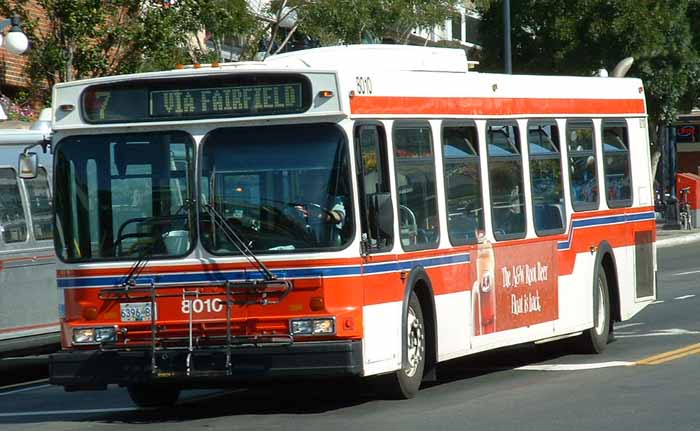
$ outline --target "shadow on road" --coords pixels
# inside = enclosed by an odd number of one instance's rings
[[[134,406],[124,399],[125,392],[117,397],[113,395],[105,398],[113,400],[111,406],[100,403],[98,410],[107,410],[107,412],[88,411],[75,414],[63,414],[14,416],[0,417],[0,424],[39,423],[49,421],[63,421],[76,423],[119,424],[179,423],[195,420],[247,415],[274,415],[278,414],[311,415],[340,410],[380,400],[380,396],[375,390],[373,379],[329,379],[325,380],[302,380],[251,384],[221,392],[211,391],[184,392],[182,399],[174,408],[129,410]],[[524,365],[553,360],[565,355],[571,355],[573,351],[569,342],[558,342],[538,346],[524,345],[487,352],[449,361],[438,366],[438,381],[424,383],[422,388],[438,388],[451,382],[467,380],[499,371],[509,370]],[[81,396],[89,396],[88,392]],[[98,407],[93,404],[89,408]]]
[[[31,357],[9,358],[0,359],[0,387],[12,385],[24,382],[37,380],[46,378],[48,375],[48,356],[29,356]]]

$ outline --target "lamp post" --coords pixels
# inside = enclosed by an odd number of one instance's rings
[[[510,0],[504,0],[503,5],[504,31],[504,51],[505,73],[508,74],[512,74],[512,64],[511,41],[511,21],[510,4]]]
[[[22,31],[20,27],[20,20],[19,16],[15,15],[12,17],[0,21],[0,47],[4,43],[7,51],[12,54],[20,55],[27,50],[29,43],[27,36]],[[0,105],[0,120],[6,120],[7,116]],[[12,26],[6,37],[3,38],[2,33],[7,26]]]
[[[29,43],[27,36],[22,31],[20,27],[21,20],[19,16],[15,15],[12,17],[0,21],[0,46],[2,46],[3,42],[8,52],[19,56],[27,50]],[[2,31],[9,26],[12,26],[6,37],[3,38]]]

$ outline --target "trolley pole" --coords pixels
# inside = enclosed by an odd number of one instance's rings
[[[512,74],[511,34],[510,4],[510,0],[504,0],[503,6],[504,24],[504,51],[505,69],[505,73]]]

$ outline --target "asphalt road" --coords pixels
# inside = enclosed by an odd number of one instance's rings
[[[700,410],[697,406],[697,395],[700,384],[700,355],[682,353],[655,365],[640,365],[639,361],[655,355],[700,343],[700,243],[658,250],[659,288],[658,301],[631,320],[616,326],[616,341],[601,355],[569,354],[565,343],[545,349],[523,346],[452,361],[440,366],[438,382],[425,385],[417,397],[407,401],[379,401],[365,382],[333,380],[313,383],[265,385],[221,391],[188,391],[176,408],[161,410],[137,410],[123,389],[115,388],[100,392],[66,393],[43,382],[0,389],[0,430],[93,430],[114,429],[223,430],[324,430],[357,427],[367,429],[438,430],[503,430],[508,429],[544,431],[609,429],[660,430],[700,430]]]

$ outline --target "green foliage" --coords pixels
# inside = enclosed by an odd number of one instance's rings
[[[618,61],[631,55],[636,60],[628,75],[640,77],[645,84],[649,116],[653,124],[666,124],[674,119],[678,112],[689,110],[697,99],[698,74],[700,65],[697,49],[700,38],[697,29],[691,33],[691,25],[697,26],[700,10],[697,0],[582,0],[574,2],[566,0],[521,0],[511,3],[513,67],[514,73],[590,75],[598,68],[612,70]],[[481,28],[484,50],[481,62],[484,70],[503,71],[503,29],[502,0],[496,0],[481,8],[484,18]]]
[[[58,82],[108,75],[169,69],[180,63],[206,62],[223,59],[224,46],[235,39],[244,46],[243,59],[251,59],[262,46],[268,46],[268,55],[281,51],[297,32],[322,44],[377,42],[386,37],[405,44],[412,29],[429,29],[443,24],[462,0],[274,0],[261,10],[253,11],[245,0],[0,0],[0,14],[7,16],[16,12],[23,18],[23,28],[33,44],[27,54],[29,62],[27,71],[30,77],[34,98],[48,100],[50,87]],[[50,19],[41,23],[27,13],[29,1],[39,6]],[[280,23],[289,12],[295,16],[293,28],[282,29]]]
[[[302,24],[302,30],[309,34],[320,35],[329,43],[360,43],[369,39],[377,40],[389,36],[400,42],[404,42],[412,29],[430,29],[438,25],[442,25],[452,14],[456,5],[462,2],[455,0],[326,0],[305,2],[299,13]]]

